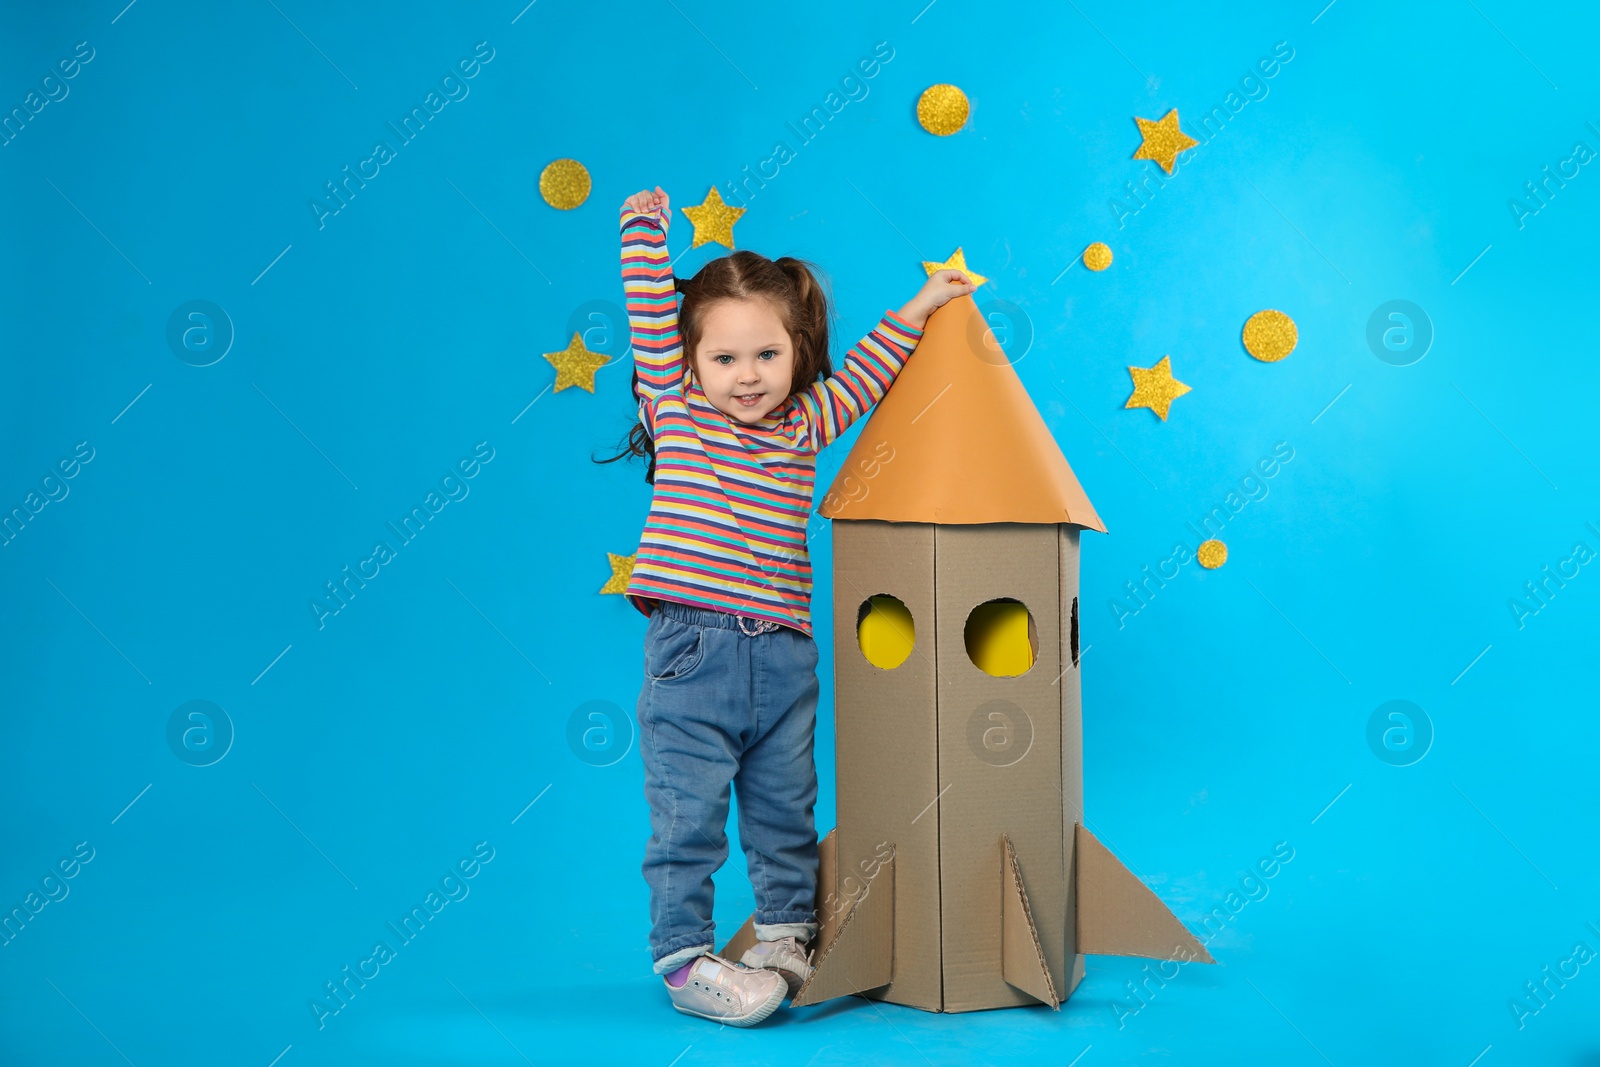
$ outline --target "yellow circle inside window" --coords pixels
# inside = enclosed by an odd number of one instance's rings
[[[992,676],[1007,677],[1021,675],[1031,668],[1037,657],[1038,639],[1035,620],[1025,605],[1012,598],[998,598],[979,605],[969,614],[964,630],[965,646],[970,659],[979,669]]]
[[[915,644],[915,625],[910,611],[902,601],[888,594],[880,594],[871,597],[862,604],[858,612],[857,633],[858,643],[865,658],[874,665],[883,669],[893,669],[899,666],[910,656]]]

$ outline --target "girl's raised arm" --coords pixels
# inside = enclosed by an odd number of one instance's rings
[[[657,397],[683,385],[685,370],[678,324],[676,290],[667,247],[667,227],[671,216],[667,196],[658,189],[655,194],[641,193],[629,198],[621,210],[621,264],[637,379],[635,394],[646,429],[654,436],[653,411]]]
[[[922,330],[891,311],[885,314],[877,326],[849,352],[841,369],[831,377],[820,379],[796,398],[809,428],[812,449],[819,452],[841,435],[885,395],[921,338]]]

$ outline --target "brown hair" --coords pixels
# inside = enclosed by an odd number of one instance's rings
[[[752,251],[742,250],[706,263],[692,278],[675,282],[680,299],[679,328],[685,363],[692,372],[707,310],[718,300],[766,299],[772,304],[796,348],[790,395],[808,390],[818,379],[833,376],[829,351],[831,307],[819,270],[807,262],[789,256],[773,260]],[[634,456],[649,456],[646,482],[655,483],[655,445],[642,421],[634,423],[616,455],[594,462],[607,463]],[[633,395],[639,398],[637,365],[633,374]]]

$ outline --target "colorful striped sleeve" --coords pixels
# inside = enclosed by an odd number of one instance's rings
[[[685,373],[679,329],[677,293],[668,255],[666,225],[658,212],[638,213],[624,208],[621,217],[621,264],[637,379],[635,397],[640,405],[640,418],[654,437],[653,406],[659,396],[682,385]]]
[[[818,381],[797,397],[800,410],[809,429],[812,450],[817,452],[833,442],[885,395],[921,338],[922,330],[907,323],[891,311],[886,313],[877,326],[850,351],[841,370],[832,376]]]

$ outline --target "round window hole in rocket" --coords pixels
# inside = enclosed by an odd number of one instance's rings
[[[1006,677],[1021,675],[1030,669],[1037,658],[1038,648],[1037,628],[1033,616],[1024,604],[1013,598],[997,598],[976,606],[969,615],[964,628],[964,639],[967,652],[974,665],[991,676]]]
[[[889,594],[878,594],[868,598],[859,608],[856,631],[859,645],[864,657],[875,666],[886,670],[898,667],[910,656],[915,644],[915,627],[913,617],[903,601]]]

